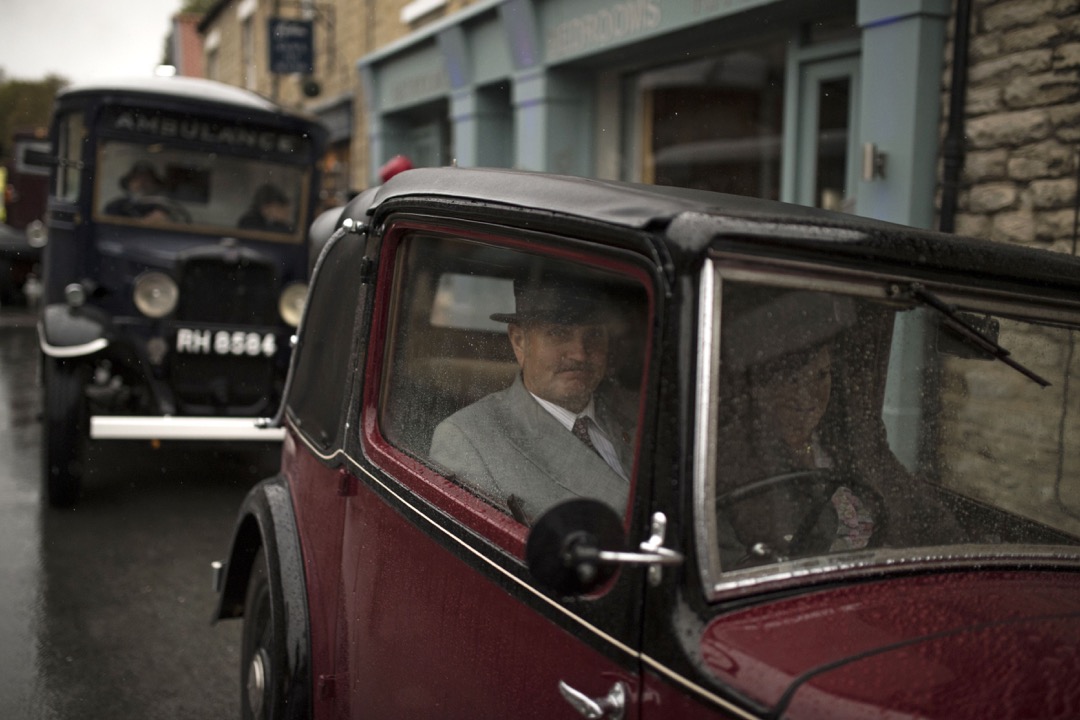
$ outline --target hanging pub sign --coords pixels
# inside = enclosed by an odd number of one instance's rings
[[[275,74],[313,73],[313,23],[309,20],[270,18],[268,24],[270,71]]]

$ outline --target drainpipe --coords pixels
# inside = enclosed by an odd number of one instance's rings
[[[961,172],[964,164],[965,120],[965,103],[967,83],[971,11],[971,0],[956,0],[956,20],[953,44],[953,60],[951,78],[948,125],[943,147],[943,162],[942,195],[939,219],[939,230],[949,233],[954,233]]]

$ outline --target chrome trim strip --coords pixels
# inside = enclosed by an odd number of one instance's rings
[[[761,566],[756,568],[728,573],[728,578],[708,588],[709,596],[714,602],[718,597],[731,598],[746,594],[780,590],[789,587],[809,587],[813,582],[848,580],[871,576],[877,578],[892,574],[925,570],[935,571],[972,569],[982,571],[992,568],[1018,568],[1041,569],[1068,568],[1074,570],[1080,566],[1076,547],[1035,545],[989,546],[976,544],[964,544],[918,548],[879,549],[841,553]]]
[[[58,358],[69,358],[85,356],[99,351],[109,346],[109,341],[104,338],[99,338],[88,343],[70,346],[53,346],[46,342],[43,329],[39,322],[38,326],[39,346],[42,352],[49,357]]]
[[[703,695],[726,711],[744,720],[757,720],[758,716],[750,713],[730,701],[716,695],[672,671],[647,656],[606,633],[542,593],[479,552],[436,522],[427,514],[361,465],[345,451],[340,449],[328,455],[321,453],[309,443],[302,433],[297,432],[296,437],[316,456],[327,461],[340,457],[347,459],[372,481],[435,529],[511,582],[588,631],[601,640],[610,644],[634,660],[643,661],[672,680]]]
[[[719,374],[720,320],[720,298],[722,286],[718,280],[714,263],[710,257],[705,262],[701,271],[698,297],[699,317],[698,334],[699,338],[693,456],[693,491],[695,508],[715,508],[715,495],[716,447],[709,439],[717,437],[718,407],[715,383]],[[707,597],[721,572],[718,542],[716,536],[716,512],[694,513],[693,528],[698,557],[699,571],[704,593]]]
[[[284,428],[265,427],[266,420],[259,418],[120,416],[92,416],[90,423],[90,438],[98,440],[147,440],[280,441],[284,438]]]

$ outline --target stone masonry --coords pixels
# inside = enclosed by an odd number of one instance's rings
[[[998,241],[1037,245],[1071,253],[1077,186],[1077,160],[1080,149],[1080,0],[973,0],[965,132],[965,156],[955,229],[959,233]],[[944,89],[947,97],[952,67],[946,67]]]

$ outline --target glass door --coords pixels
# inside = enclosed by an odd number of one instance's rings
[[[802,101],[798,109],[798,147],[796,161],[795,203],[833,210],[853,211],[858,166],[856,146],[858,136],[857,119],[859,80],[859,59],[857,55],[802,63],[799,78]]]

